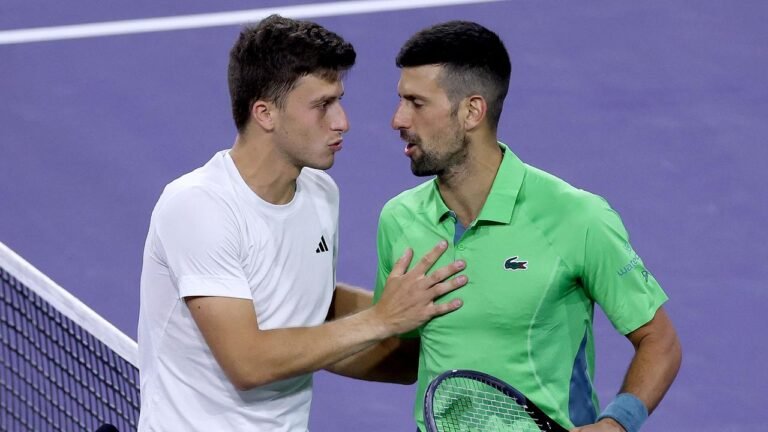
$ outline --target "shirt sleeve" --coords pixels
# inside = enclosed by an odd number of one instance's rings
[[[191,188],[171,194],[157,213],[156,228],[172,278],[178,290],[179,298],[191,296],[216,296],[248,299],[252,298],[247,280],[240,261],[241,239],[234,209],[229,206],[223,198],[203,188]]]
[[[640,257],[631,246],[628,234],[619,216],[605,201],[601,200],[600,205],[595,208],[587,224],[584,255],[583,284],[589,295],[598,303],[614,326],[619,332],[626,335],[650,321],[658,309],[668,298],[654,277],[646,267]]]

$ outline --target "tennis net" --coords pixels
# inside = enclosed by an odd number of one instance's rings
[[[94,431],[103,424],[112,424],[122,432],[136,430],[139,410],[139,379],[136,343],[0,242],[0,431]]]

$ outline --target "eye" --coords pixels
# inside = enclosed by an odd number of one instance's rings
[[[322,110],[327,110],[329,107],[337,102],[339,102],[341,98],[328,98],[330,99],[326,99],[319,101],[316,107]]]
[[[412,96],[404,96],[406,97],[401,97],[401,100],[405,100],[406,101],[412,106],[417,109],[423,107],[424,105],[424,101],[416,97]]]

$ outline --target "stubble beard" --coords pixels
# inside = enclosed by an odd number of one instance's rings
[[[411,157],[411,162],[410,167],[413,174],[418,177],[435,176],[441,177],[451,172],[462,165],[466,160],[468,153],[468,138],[466,134],[457,129],[449,136],[437,137],[433,143],[433,147],[437,149],[447,149],[443,152],[435,151],[428,151],[423,147],[421,139],[417,136],[401,132],[401,137],[409,143],[418,146],[421,151],[421,156],[417,158]]]

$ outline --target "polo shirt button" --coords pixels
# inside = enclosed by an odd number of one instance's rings
[[[458,250],[462,250],[462,252],[465,248],[466,247],[462,244],[458,245],[457,248]]]

